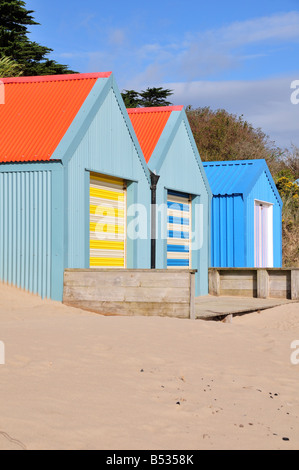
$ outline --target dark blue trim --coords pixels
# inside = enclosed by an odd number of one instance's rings
[[[190,211],[190,209],[189,205],[185,204],[183,204],[175,202],[170,202],[168,201],[167,203],[168,209],[175,210],[183,211],[184,212],[189,213]]]
[[[182,245],[172,245],[168,244],[167,249],[168,252],[173,252],[188,253],[190,252],[189,247],[190,246]]]
[[[167,266],[170,267],[189,267],[189,260],[183,260],[169,259],[167,262]]]
[[[189,240],[190,236],[188,232],[173,231],[171,230],[169,231],[168,232],[168,238],[173,238],[184,239]]]
[[[168,216],[168,223],[171,224],[182,225],[189,226],[190,222],[190,220],[185,218],[176,217],[170,216]]]
[[[171,190],[168,190],[168,195],[184,198],[187,198],[185,199],[189,200],[189,195],[175,191]]]

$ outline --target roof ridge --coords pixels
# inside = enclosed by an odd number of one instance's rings
[[[204,167],[205,166],[210,165],[216,165],[221,166],[230,165],[251,164],[249,165],[256,164],[261,164],[261,162],[265,162],[265,159],[246,159],[242,160],[227,160],[211,161],[207,161],[203,162]]]
[[[62,81],[79,80],[88,79],[109,78],[113,72],[103,72],[101,73],[70,74],[58,75],[32,76],[26,77],[18,77],[0,78],[0,81],[5,84],[22,83],[34,83],[49,82]]]
[[[128,113],[131,114],[145,113],[156,112],[163,112],[182,111],[184,107],[183,105],[181,106],[171,106],[151,107],[131,108],[127,108]]]

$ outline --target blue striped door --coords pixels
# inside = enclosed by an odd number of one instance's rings
[[[168,232],[167,247],[167,264],[168,268],[183,268],[187,269],[191,268],[191,251],[190,247],[191,231],[191,205],[190,196],[170,191],[169,190],[167,204],[168,208],[167,219],[168,226],[167,227]]]

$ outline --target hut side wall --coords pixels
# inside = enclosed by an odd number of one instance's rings
[[[45,298],[51,298],[55,300],[62,300],[63,290],[63,194],[63,174],[61,164],[18,164],[16,165],[0,165],[0,280]]]
[[[128,239],[127,268],[150,269],[150,187],[136,148],[119,105],[117,97],[113,88],[111,88],[98,111],[89,124],[87,131],[82,137],[81,142],[67,165],[66,192],[68,212],[67,217],[67,250],[65,263],[67,268],[78,269],[89,268],[89,172],[94,172],[124,179],[129,182],[127,196],[128,212],[128,222],[134,223],[136,212],[132,210],[132,204],[139,204],[140,223],[141,229],[140,238],[134,239]]]
[[[243,197],[240,195],[236,195],[228,196],[214,196],[212,202],[212,244],[211,267],[242,267],[246,266],[245,261],[246,252],[245,245],[245,217]]]

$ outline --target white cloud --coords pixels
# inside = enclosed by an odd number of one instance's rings
[[[131,62],[136,61],[144,70],[136,79],[136,85],[146,86],[139,81],[143,78],[154,78],[152,71],[156,70],[156,81],[161,80],[161,76],[169,80],[170,73],[179,80],[196,80],[214,76],[224,71],[235,70],[242,66],[243,62],[250,60],[260,59],[276,52],[284,42],[290,41],[294,43],[299,42],[299,12],[288,12],[229,24],[220,28],[190,33],[178,38],[177,43],[165,43],[145,44],[140,47],[131,47],[127,53],[130,57]],[[259,51],[252,50],[252,46],[259,46]],[[149,76],[146,71],[150,70]]]
[[[189,78],[193,79],[206,77],[218,71],[233,69],[239,66],[245,60],[261,57],[267,55],[262,49],[258,54],[246,53],[242,52],[247,46],[269,44],[277,44],[280,48],[283,41],[299,42],[299,12],[290,12],[239,22],[235,22],[223,27],[217,29],[200,32],[188,37],[188,42],[177,61],[177,68]]]
[[[201,81],[186,83],[166,83],[162,86],[175,90],[172,98],[173,104],[187,105],[191,104],[194,107],[200,107],[209,106],[213,109],[225,109],[231,113],[244,116],[244,118],[256,128],[261,128],[278,146],[285,147],[289,147],[293,143],[299,147],[299,105],[295,105],[291,103],[291,83],[295,77],[289,77],[266,80],[254,81]]]
[[[292,12],[284,13],[248,20],[241,22],[235,22],[227,26],[208,33],[215,35],[220,38],[226,43],[232,45],[242,45],[272,40],[286,41],[291,40],[299,40],[299,12],[294,11]]]

